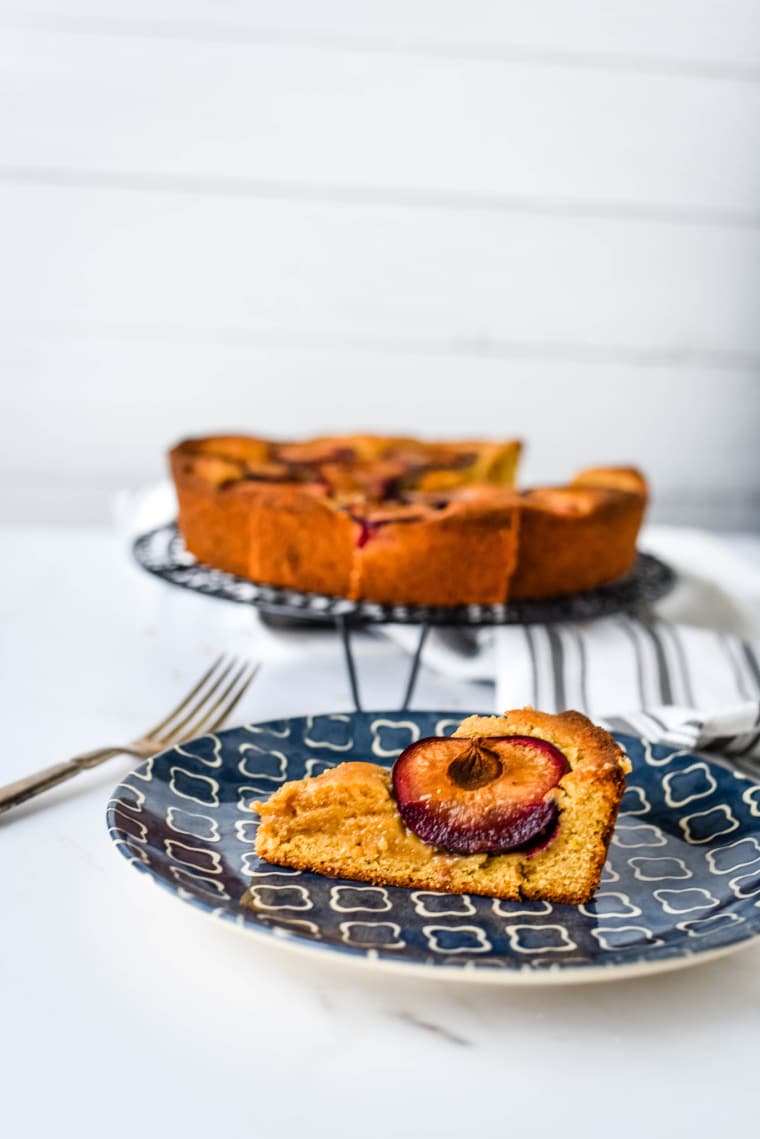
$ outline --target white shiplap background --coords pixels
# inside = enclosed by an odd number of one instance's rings
[[[562,478],[587,462],[636,461],[653,476],[657,518],[733,528],[760,527],[760,0],[269,0],[0,0],[0,373],[1,381],[0,518],[92,522],[106,518],[113,492],[159,476],[165,447],[184,432],[243,427],[281,435],[354,427],[442,433],[522,434],[529,442],[524,479]]]

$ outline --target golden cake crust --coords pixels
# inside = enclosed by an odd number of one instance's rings
[[[531,735],[550,741],[564,753],[571,767],[551,793],[560,811],[555,837],[542,849],[494,854],[454,854],[431,847],[405,828],[392,794],[389,770],[368,762],[347,762],[314,777],[285,784],[267,801],[253,804],[261,819],[256,840],[256,852],[262,859],[279,865],[373,883],[456,893],[471,893],[509,900],[540,899],[571,904],[588,901],[597,889],[630,764],[616,740],[577,711],[551,715],[526,708],[497,717],[469,717],[456,729],[455,736]]]
[[[217,436],[183,441],[169,453],[178,500],[178,523],[188,548],[200,561],[258,582],[313,592],[381,602],[440,605],[499,602],[505,599],[516,556],[517,510],[512,500],[489,504],[495,488],[511,487],[520,450],[519,441],[496,443],[479,441],[425,442],[408,437],[324,436],[299,443],[281,443],[239,436]],[[393,497],[394,486],[403,486],[404,502]],[[435,497],[444,491],[448,497],[443,504]]]
[[[646,485],[641,475],[630,468],[596,468],[578,473],[568,487],[543,487],[524,492],[520,497],[520,538],[516,569],[510,583],[510,595],[513,600],[550,598],[572,592],[583,592],[620,578],[632,568],[636,557],[636,543],[647,501]]]
[[[202,562],[255,581],[276,586],[376,602],[446,606],[547,598],[586,590],[621,577],[632,567],[647,497],[646,482],[634,468],[591,468],[578,474],[567,487],[544,487],[517,493],[512,487],[521,444],[513,440],[500,443],[480,441],[424,442],[413,438],[368,435],[328,436],[288,444],[237,434],[185,440],[169,453],[178,500],[178,524],[188,549]]]

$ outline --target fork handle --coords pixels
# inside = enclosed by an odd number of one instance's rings
[[[77,756],[68,761],[50,766],[30,776],[25,777],[0,788],[0,814],[77,775],[81,772],[97,765],[109,758],[124,753],[122,748],[101,748]]]

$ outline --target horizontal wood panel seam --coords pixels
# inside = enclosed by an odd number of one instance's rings
[[[346,333],[316,334],[295,329],[272,332],[252,329],[214,327],[210,328],[132,325],[115,326],[104,322],[62,322],[32,321],[6,326],[0,320],[0,332],[6,347],[24,340],[38,344],[47,337],[70,342],[77,339],[111,341],[115,343],[158,344],[181,348],[202,345],[262,349],[285,353],[307,350],[323,353],[379,353],[398,356],[453,357],[571,362],[592,367],[616,364],[645,368],[699,369],[704,368],[720,371],[760,373],[760,352],[703,347],[653,347],[625,344],[520,341],[515,339],[478,337],[427,337]]]
[[[49,33],[97,36],[147,38],[174,41],[227,43],[240,47],[252,44],[292,45],[317,51],[366,53],[474,60],[486,63],[623,72],[645,76],[656,75],[747,83],[760,83],[760,64],[706,58],[700,59],[549,48],[517,43],[457,43],[416,38],[345,35],[333,32],[322,34],[248,25],[163,23],[158,22],[48,16],[30,17],[3,16],[0,12],[0,26]]]
[[[186,174],[138,173],[56,166],[0,165],[0,184],[58,189],[63,188],[148,192],[167,194],[269,199],[285,202],[315,202],[328,205],[367,205],[393,208],[524,214],[576,218],[604,221],[615,220],[671,225],[760,230],[760,211],[695,205],[689,206],[655,203],[531,197],[526,196],[398,187],[390,188],[356,185],[338,185],[275,181],[238,176]]]

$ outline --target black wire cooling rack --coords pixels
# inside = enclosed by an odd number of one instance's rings
[[[587,621],[615,613],[635,611],[650,605],[671,590],[676,581],[673,570],[651,554],[639,553],[631,571],[623,578],[593,590],[554,599],[446,607],[386,604],[309,593],[256,583],[199,563],[186,549],[175,523],[166,524],[141,535],[133,542],[133,554],[141,568],[172,584],[198,593],[256,607],[273,624],[333,623],[341,635],[352,695],[357,711],[361,709],[357,674],[351,641],[351,630],[369,625],[395,623],[421,626],[401,708],[409,707],[418,675],[423,646],[431,626],[482,626]]]

